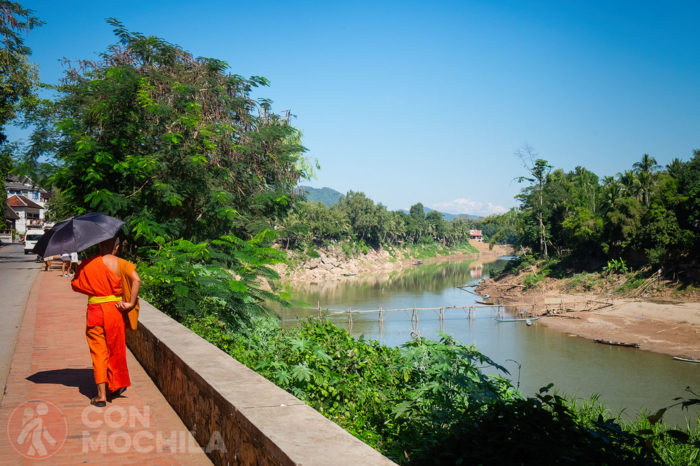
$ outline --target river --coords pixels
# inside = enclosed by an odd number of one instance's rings
[[[672,404],[675,397],[693,397],[685,389],[690,386],[696,393],[700,392],[700,365],[674,361],[668,356],[634,349],[608,346],[552,330],[537,322],[530,326],[520,323],[498,323],[494,319],[499,313],[494,309],[475,309],[471,316],[465,309],[446,309],[442,320],[438,310],[383,311],[383,323],[376,312],[349,315],[332,313],[352,310],[429,308],[474,305],[478,297],[457,287],[474,283],[503,267],[505,260],[482,265],[475,262],[448,262],[420,265],[388,277],[373,277],[344,282],[332,282],[295,291],[292,296],[301,303],[279,311],[283,326],[296,325],[299,321],[318,314],[315,308],[319,303],[330,320],[340,327],[348,329],[354,336],[377,340],[386,345],[399,346],[411,338],[412,330],[427,338],[439,340],[441,331],[466,344],[474,344],[478,350],[509,370],[509,377],[522,393],[532,396],[541,387],[551,382],[559,392],[586,399],[595,394],[615,413],[622,411],[624,417],[631,420],[642,410],[652,412]],[[700,414],[700,409],[684,411],[678,406],[667,411],[664,422],[684,427],[688,418],[693,425]],[[518,311],[512,309],[504,311],[507,318]],[[491,367],[486,373],[497,373]]]

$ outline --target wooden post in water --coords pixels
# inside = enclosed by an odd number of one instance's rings
[[[348,308],[348,319],[349,331],[352,331],[353,324],[352,313],[350,308]]]
[[[383,310],[381,305],[379,308],[379,322],[381,326],[383,323]]]
[[[319,320],[321,319],[322,315],[320,303],[320,300],[318,300],[317,303],[318,314]]]

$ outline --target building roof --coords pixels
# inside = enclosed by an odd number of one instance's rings
[[[36,190],[42,193],[47,193],[44,189],[38,186],[34,185],[34,182],[30,178],[25,176],[21,179],[15,175],[10,175],[5,178],[6,191],[13,190],[17,191],[22,190]]]
[[[43,207],[27,198],[21,195],[13,195],[7,199],[7,205],[13,208],[26,208],[43,209]]]
[[[470,236],[482,236],[482,231],[480,230],[473,230],[473,229],[469,231]]]
[[[5,206],[5,218],[11,220],[17,220],[20,218],[18,214],[6,203]]]

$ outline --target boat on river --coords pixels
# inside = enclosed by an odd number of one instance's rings
[[[531,322],[535,321],[539,319],[539,315],[538,317],[526,318],[495,318],[495,321],[500,322]]]
[[[673,359],[678,361],[696,363],[700,363],[700,360],[693,358],[689,359],[680,357],[673,357]]]
[[[604,344],[613,346],[630,347],[634,348],[638,348],[641,346],[637,343],[633,343],[617,342],[609,340],[597,339],[593,341],[600,344]]]

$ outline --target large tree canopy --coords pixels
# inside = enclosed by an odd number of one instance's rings
[[[268,99],[254,100],[251,94],[254,89],[269,84],[263,77],[244,78],[227,72],[228,65],[220,60],[193,56],[179,47],[159,38],[131,32],[116,20],[110,19],[119,41],[103,53],[100,61],[80,61],[77,66],[69,66],[62,84],[56,86],[59,98],[36,108],[34,118],[37,127],[32,140],[32,156],[53,155],[62,166],[54,178],[69,214],[95,209],[125,219],[139,242],[149,242],[157,237],[198,239],[211,238],[233,232],[245,235],[255,217],[269,218],[285,208],[298,180],[309,174],[299,133],[287,120],[272,112]],[[256,229],[261,230],[268,225],[263,222]]]
[[[517,197],[521,202],[521,212],[519,216],[519,243],[546,255],[543,240],[559,255],[571,255],[575,258],[592,262],[621,257],[637,265],[649,264],[670,266],[674,268],[698,264],[700,246],[700,205],[697,200],[700,187],[700,151],[696,150],[692,158],[686,162],[676,159],[662,171],[654,158],[646,154],[628,170],[613,177],[604,177],[601,183],[595,174],[581,167],[567,173],[559,168],[550,173],[536,172],[537,164],[530,172],[532,177],[523,179],[532,183]],[[546,161],[538,160],[540,166],[546,165]]]
[[[32,29],[43,24],[40,20],[32,15],[32,10],[24,9],[19,3],[0,0],[0,187],[4,191],[5,176],[12,167],[12,156],[16,148],[14,144],[7,143],[7,137],[5,133],[5,126],[11,121],[17,117],[21,101],[32,96],[37,82],[37,75],[35,67],[27,61],[31,51],[24,43],[24,35]]]
[[[18,3],[4,0],[0,0],[0,145],[7,140],[3,130],[8,122],[17,116],[17,105],[21,99],[30,96],[37,81],[35,68],[28,61],[27,57],[31,54],[31,50],[24,43],[24,35],[33,28],[43,24],[38,18],[32,15],[32,10],[25,9]]]

